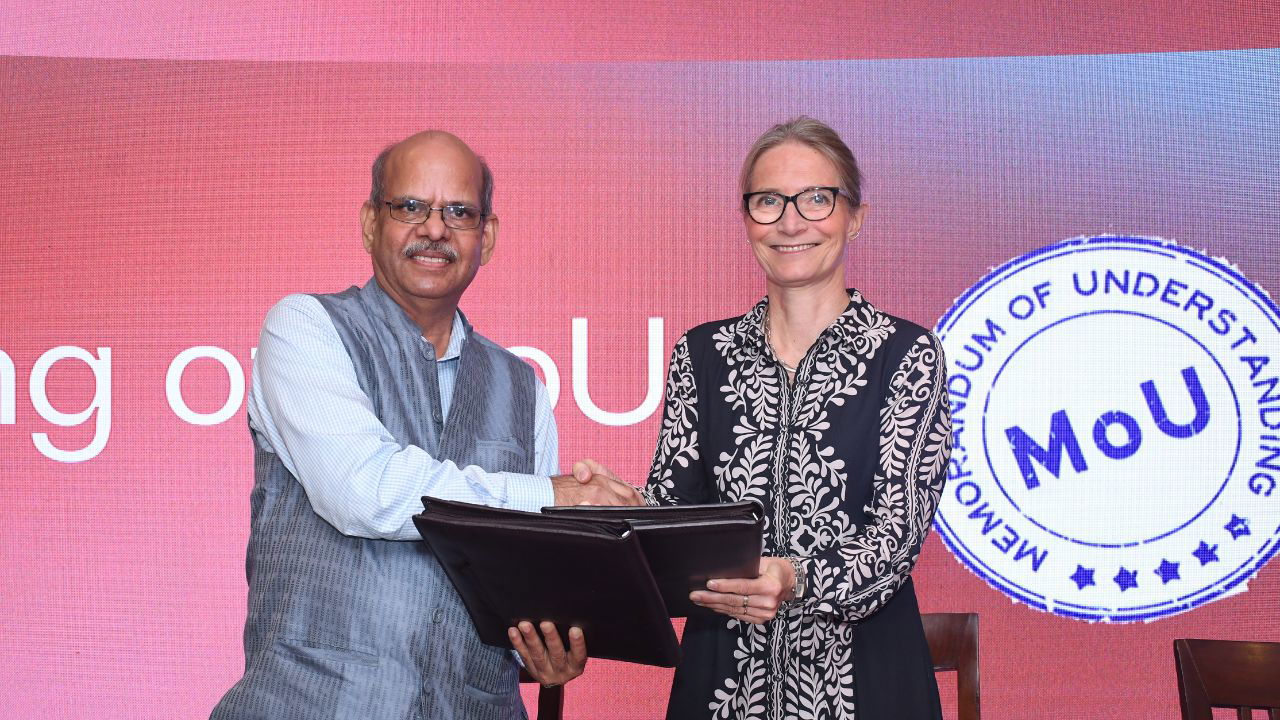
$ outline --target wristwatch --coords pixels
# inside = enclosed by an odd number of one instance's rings
[[[792,602],[798,602],[804,600],[808,589],[808,582],[806,569],[804,564],[800,558],[788,556],[787,559],[793,568],[795,579],[793,590],[793,598]]]

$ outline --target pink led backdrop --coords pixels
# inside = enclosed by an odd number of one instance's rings
[[[263,313],[285,293],[336,291],[370,276],[356,226],[371,159],[384,144],[427,126],[455,131],[488,159],[497,177],[498,250],[462,304],[477,328],[508,347],[536,348],[557,394],[562,462],[593,455],[641,483],[657,432],[650,376],[661,376],[671,344],[687,326],[743,312],[764,291],[735,213],[737,164],[751,140],[771,123],[805,112],[834,124],[858,154],[867,177],[868,226],[850,254],[848,280],[882,308],[930,327],[991,268],[1036,249],[1083,233],[1158,236],[1228,261],[1261,290],[1280,293],[1280,161],[1278,17],[1264,4],[1192,6],[1093,4],[1076,14],[961,2],[941,18],[920,2],[891,11],[818,3],[823,28],[806,36],[795,7],[697,5],[643,12],[557,2],[535,12],[491,3],[415,8],[403,27],[386,26],[404,6],[323,4],[249,12],[232,2],[87,10],[73,3],[7,9],[0,37],[0,229],[4,244],[0,321],[1,717],[201,718],[240,673],[251,456],[241,395]],[[1172,637],[1280,639],[1280,560],[1266,564],[1243,592],[1152,623],[1091,624],[1018,605],[968,570],[932,535],[915,573],[924,610],[981,613],[984,711],[987,717],[1171,718],[1176,712]],[[567,693],[569,718],[660,718],[670,672],[595,661]],[[1277,518],[1280,491],[1258,498],[1257,518]]]

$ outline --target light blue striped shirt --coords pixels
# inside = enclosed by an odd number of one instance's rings
[[[304,487],[314,510],[344,535],[395,540],[421,539],[410,517],[422,510],[422,495],[533,512],[555,502],[549,478],[559,472],[557,428],[544,385],[537,383],[535,421],[535,475],[500,472],[492,473],[473,465],[460,468],[451,461],[439,461],[417,446],[400,444],[375,415],[371,402],[359,385],[354,366],[327,312],[313,296],[298,294],[287,296],[267,313],[253,365],[252,382],[247,402],[250,425]],[[442,409],[446,418],[451,405],[465,331],[460,314],[455,315],[448,348],[436,363]]]

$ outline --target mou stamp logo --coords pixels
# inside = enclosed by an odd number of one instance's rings
[[[1280,314],[1268,296],[1228,264],[1164,240],[1105,236],[1073,239],[1029,253],[995,269],[959,298],[936,328],[947,352],[955,447],[935,525],[947,546],[969,569],[1012,598],[1042,610],[1079,619],[1121,622],[1160,619],[1238,592],[1280,548]]]

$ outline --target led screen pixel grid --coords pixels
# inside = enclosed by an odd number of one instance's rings
[[[0,371],[2,445],[6,631],[0,640],[8,675],[0,714],[31,717],[75,717],[89,707],[116,717],[202,717],[238,674],[244,606],[243,563],[252,462],[233,376],[246,371],[264,310],[289,291],[333,291],[368,278],[354,222],[372,157],[383,144],[427,125],[456,131],[490,160],[498,180],[499,250],[463,303],[477,328],[506,345],[538,348],[558,374],[562,460],[596,456],[641,482],[656,434],[656,414],[622,427],[602,424],[603,414],[645,407],[653,368],[686,326],[743,312],[763,291],[734,210],[737,162],[752,138],[771,123],[803,111],[839,128],[863,161],[872,215],[849,258],[849,281],[883,308],[929,327],[990,268],[1040,247],[1082,234],[1135,234],[1166,238],[1226,259],[1265,291],[1280,290],[1275,170],[1280,164],[1275,50],[1183,53],[879,61],[497,64],[469,67],[467,93],[420,81],[457,68],[426,64],[284,63],[3,58],[6,98],[0,202],[6,245],[3,352],[13,361],[12,377]],[[1187,635],[1280,640],[1280,577],[1273,562],[1240,594],[1152,624],[1089,624],[1017,606],[968,571],[932,536],[915,573],[924,610],[982,613],[984,709],[990,717],[1032,717],[1063,706],[1083,717],[1113,717],[1120,707],[1152,719],[1175,713],[1170,639]],[[660,717],[669,672],[596,661],[569,690],[570,717]],[[99,454],[74,464],[49,460],[32,434],[63,450],[91,446],[109,406],[110,428]],[[57,361],[33,389],[40,358],[61,345],[83,348],[86,356]],[[97,412],[65,428],[48,419],[86,408],[96,396]],[[574,368],[574,319],[588,351],[585,368]],[[174,378],[175,359],[191,347],[206,349]],[[230,396],[231,417],[205,426],[223,407]],[[654,318],[660,318],[660,343],[648,342]]]

